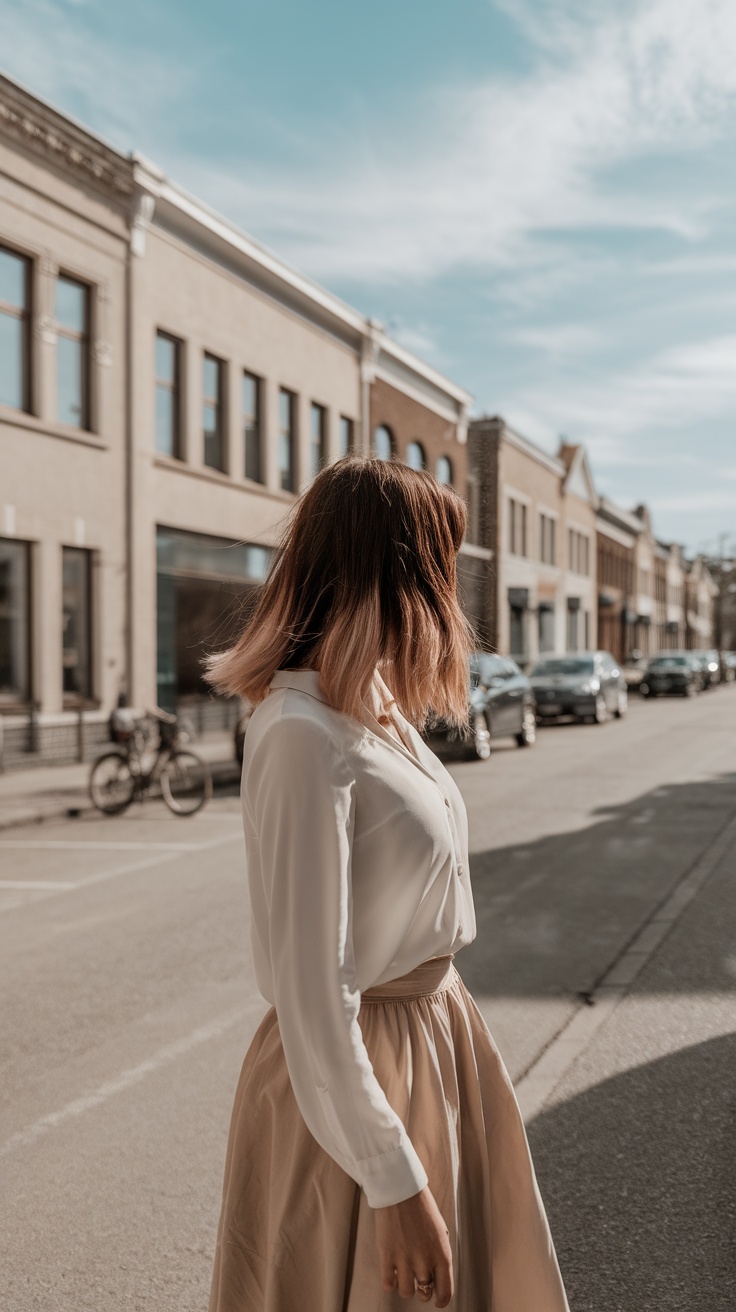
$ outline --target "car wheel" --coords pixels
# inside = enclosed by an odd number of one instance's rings
[[[628,693],[624,690],[619,690],[616,709],[614,713],[617,719],[621,719],[625,717],[628,709]]]
[[[491,736],[487,719],[483,712],[477,712],[474,716],[472,725],[473,733],[473,744],[476,757],[481,760],[486,760],[490,757],[491,751]]]
[[[697,688],[694,682],[690,682],[686,685],[685,694],[686,696],[692,698],[697,694]]]
[[[649,687],[646,683],[642,682],[639,686],[639,691],[641,696],[647,697],[651,695],[651,691]]]
[[[519,733],[515,737],[518,746],[523,747],[527,747],[533,745],[536,740],[536,713],[533,705],[529,704],[523,707],[522,727]]]
[[[608,719],[608,712],[604,695],[600,694],[596,697],[595,706],[595,710],[593,719],[596,724],[602,724]]]

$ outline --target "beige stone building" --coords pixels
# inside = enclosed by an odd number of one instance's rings
[[[584,448],[563,443],[557,455],[548,454],[509,427],[501,418],[473,419],[469,428],[471,542],[491,553],[484,566],[476,619],[484,645],[508,655],[526,667],[541,654],[595,648],[597,638],[596,551],[596,495]]]
[[[79,750],[80,713],[88,753],[104,734],[107,715],[120,696],[135,706],[196,704],[210,715],[214,704],[201,683],[200,661],[207,648],[226,641],[252,588],[261,580],[292,503],[322,465],[349,450],[378,451],[430,469],[465,492],[468,393],[389,339],[378,325],[302,275],[181,189],[145,159],[123,156],[7,79],[0,79],[0,335],[0,709],[3,715],[6,765],[49,754],[65,759]]]

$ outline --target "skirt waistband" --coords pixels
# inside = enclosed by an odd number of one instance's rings
[[[361,993],[361,1005],[403,1000],[427,996],[445,990],[452,983],[455,973],[453,962],[454,953],[431,958],[425,961],[408,973],[365,990]]]

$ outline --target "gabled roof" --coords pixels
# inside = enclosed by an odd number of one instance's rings
[[[585,448],[580,444],[570,444],[563,440],[559,446],[558,456],[566,471],[563,483],[563,489],[566,493],[574,495],[587,502],[594,507],[598,507],[598,500]]]

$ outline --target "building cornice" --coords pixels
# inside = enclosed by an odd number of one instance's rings
[[[598,500],[598,516],[603,519],[638,536],[641,533],[646,531],[646,523],[632,512],[623,509],[604,496],[600,496]]]
[[[566,474],[566,469],[564,463],[556,457],[548,453],[514,430],[499,416],[482,416],[471,421],[471,427],[478,432],[482,432],[484,428],[490,428],[511,445],[521,452],[549,470],[563,480]]]
[[[68,175],[74,184],[91,187],[124,209],[134,192],[133,172],[130,159],[113,148],[89,130],[47,104],[15,82],[0,74],[0,135],[13,144],[21,146],[50,166]]]

